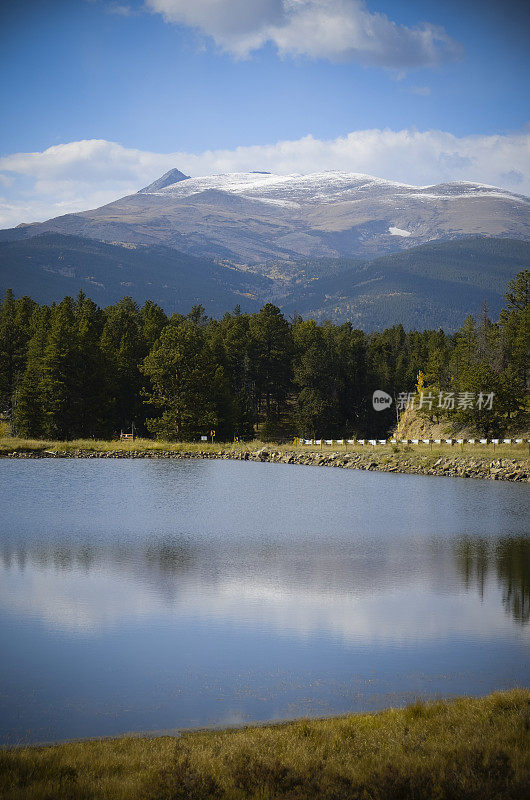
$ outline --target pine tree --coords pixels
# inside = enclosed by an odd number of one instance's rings
[[[329,415],[333,426],[331,430],[332,435],[349,437],[363,429],[367,430],[369,416],[373,410],[371,404],[371,393],[368,381],[365,336],[361,331],[353,329],[349,322],[340,326],[324,325],[324,335],[327,345],[326,350],[329,358],[330,386],[330,396],[335,410]],[[376,422],[382,422],[381,415]]]
[[[477,365],[477,340],[476,323],[473,317],[470,315],[455,336],[455,343],[450,362],[450,367],[453,378],[457,383],[465,382],[467,374]]]
[[[329,435],[333,406],[330,389],[331,368],[330,357],[322,328],[314,320],[300,321],[293,326],[294,359],[293,363],[294,381],[298,389],[296,400],[295,413],[296,430],[299,435],[312,438],[323,435]]]
[[[152,301],[148,300],[140,310],[140,321],[142,336],[148,352],[151,348],[159,337],[168,320],[166,314],[160,306]]]
[[[277,422],[286,407],[286,401],[291,388],[292,366],[292,337],[290,327],[278,308],[268,302],[259,313],[251,316],[249,324],[249,352],[252,376],[258,409],[265,415],[265,420],[271,423]]]
[[[252,376],[249,349],[250,338],[249,333],[249,315],[243,315],[237,305],[232,315],[227,313],[219,323],[211,319],[206,331],[211,350],[217,363],[223,367],[225,376],[230,385],[230,392],[232,396],[235,432],[240,438],[248,439],[253,437],[254,425],[257,419],[257,406]]]
[[[105,321],[100,342],[101,350],[105,358],[105,381],[110,410],[109,419],[111,429],[116,432],[122,429],[128,429],[134,422],[137,428],[142,426],[145,418],[145,407],[142,400],[141,393],[145,382],[140,371],[139,366],[147,354],[148,349],[142,334],[141,318],[137,305],[130,297],[124,297],[121,301],[105,310]]]
[[[10,410],[11,406],[15,372],[14,338],[15,322],[15,300],[12,290],[8,289],[5,296],[0,312],[0,410],[5,411]]]
[[[50,310],[46,305],[35,311],[35,318],[33,324],[34,332],[28,346],[27,365],[19,387],[15,394],[15,398],[13,420],[15,433],[20,436],[30,438],[41,438],[45,436],[43,382],[44,371],[43,373],[44,359],[50,324]]]
[[[142,371],[151,380],[152,390],[149,396],[150,403],[161,410],[161,416],[148,420],[147,427],[151,432],[169,439],[183,440],[196,437],[215,427],[219,421],[215,407],[219,399],[216,394],[223,377],[222,372],[218,373],[206,340],[204,329],[188,320],[179,325],[168,325],[162,332],[161,336],[143,362]]]
[[[30,298],[26,297],[15,300],[13,293],[9,288],[0,309],[0,412],[11,411],[14,392],[25,368],[26,362],[27,346],[31,333],[30,324],[36,305]]]
[[[105,361],[99,344],[103,326],[103,314],[93,301],[80,292],[75,303],[74,314],[74,334],[76,338],[76,383],[73,391],[72,402],[75,419],[75,434],[82,436],[103,436],[111,434],[112,430],[108,420],[110,410],[106,396],[105,375]]]
[[[76,403],[72,401],[75,396],[78,360],[77,341],[75,333],[74,301],[67,296],[58,306],[52,307],[49,332],[42,361],[42,379],[41,383],[43,406],[43,431],[46,438],[69,439],[77,432],[77,412]]]
[[[524,270],[518,274],[514,280],[509,283],[506,295],[507,307],[501,312],[500,321],[500,326],[502,330],[504,351],[504,362],[513,366],[519,388],[530,392],[530,270]]]

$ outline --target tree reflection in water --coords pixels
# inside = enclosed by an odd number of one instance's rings
[[[358,595],[381,592],[390,587],[403,587],[410,579],[387,542],[381,542],[376,558],[372,549],[361,543],[346,552],[341,544],[340,554],[326,544],[327,560],[314,548],[302,552],[297,548],[278,544],[273,547],[251,545],[245,549],[241,544],[202,547],[194,546],[183,536],[157,538],[153,536],[148,544],[118,542],[74,545],[70,542],[4,543],[0,551],[0,561],[7,570],[16,568],[22,572],[31,567],[46,571],[50,569],[63,573],[81,569],[83,573],[106,571],[125,576],[141,585],[148,585],[170,603],[178,593],[181,580],[187,577],[207,587],[214,588],[223,581],[230,583],[240,580],[252,584],[262,578],[274,585],[291,585],[294,581],[304,591],[309,583],[316,597],[331,591],[345,597],[350,594],[353,577]],[[494,538],[462,536],[451,542],[438,540],[439,547],[434,558],[428,558],[429,549],[416,553],[417,575],[428,576],[435,584],[447,560],[453,561],[460,579],[466,588],[476,588],[481,598],[485,597],[489,583],[495,575],[502,590],[502,601],[506,610],[519,625],[526,625],[530,619],[530,538],[520,535]],[[400,550],[406,554],[405,542],[400,542]]]
[[[459,540],[455,548],[455,559],[462,579],[466,587],[476,585],[482,598],[488,573],[494,569],[503,594],[503,604],[507,612],[511,614],[516,622],[524,626],[530,619],[530,537],[518,536],[520,537],[501,537],[495,541],[479,538],[464,538]]]

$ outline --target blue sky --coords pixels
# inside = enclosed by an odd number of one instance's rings
[[[4,0],[0,12],[0,82],[4,120],[0,129],[0,225],[97,205],[132,190],[172,165],[195,170],[194,174],[240,168],[310,171],[329,168],[368,171],[393,179],[427,182],[453,178],[495,183],[515,191],[530,192],[530,152],[528,148],[529,11],[525,2],[457,1],[307,0],[122,0]],[[359,145],[360,132],[379,131],[367,144]],[[334,144],[357,134],[354,150]],[[292,169],[281,143],[291,142]],[[492,137],[501,137],[494,159]],[[408,152],[403,152],[404,131],[409,135]],[[472,137],[480,138],[475,158]],[[401,157],[406,175],[394,163]],[[431,138],[419,141],[416,135],[429,133]],[[316,143],[307,148],[308,135]],[[377,173],[379,147],[381,168]]]

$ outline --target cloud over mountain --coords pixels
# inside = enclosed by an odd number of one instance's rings
[[[0,159],[0,226],[5,227],[95,207],[136,191],[176,166],[188,175],[198,176],[221,172],[264,170],[282,174],[339,170],[364,173],[412,184],[425,185],[455,180],[470,180],[503,187],[530,196],[530,132],[524,131],[517,134],[457,137],[445,131],[389,130],[373,129],[353,132],[331,140],[321,140],[309,135],[298,140],[282,141],[269,145],[239,147],[232,150],[211,150],[198,154],[182,152],[156,153],[127,147],[103,139],[72,142],[54,146],[40,152],[11,154]]]
[[[383,14],[369,11],[364,0],[193,0],[147,0],[146,6],[154,12],[162,14],[166,21],[194,28],[213,39],[221,48],[237,57],[245,57],[270,42],[274,44],[281,55],[302,56],[340,61],[355,61],[365,66],[376,66],[400,69],[430,67],[460,57],[462,47],[448,35],[444,28],[424,22],[413,28],[398,24]]]

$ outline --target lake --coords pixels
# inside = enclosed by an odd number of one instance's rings
[[[401,705],[419,698],[450,697],[530,684],[530,579],[529,496],[528,485],[263,463],[201,460],[42,460],[0,460],[1,513],[0,608],[0,744],[43,742],[101,736],[326,715]]]

